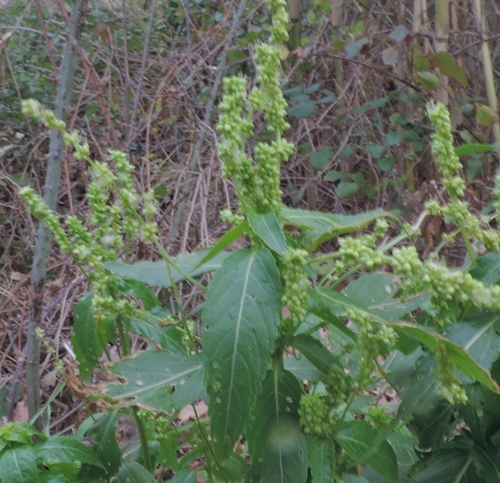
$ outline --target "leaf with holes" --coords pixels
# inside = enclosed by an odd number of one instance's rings
[[[124,383],[115,383],[108,386],[104,392],[124,405],[140,404],[160,410],[167,411],[174,409],[179,410],[184,406],[206,397],[203,382],[203,367],[201,357],[197,356],[186,357],[162,351],[142,351],[132,357],[117,363],[109,367],[110,371],[125,379]]]
[[[238,439],[249,421],[251,412],[260,390],[274,344],[280,319],[281,305],[281,286],[279,273],[273,256],[268,249],[250,250],[245,249],[233,253],[216,273],[209,289],[202,316],[203,322],[203,334],[205,378],[210,398],[211,429],[216,453],[223,458],[228,457],[233,445]]]

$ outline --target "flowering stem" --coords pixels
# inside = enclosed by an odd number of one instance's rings
[[[147,435],[145,427],[144,422],[139,416],[138,411],[138,406],[132,406],[132,409],[137,426],[140,439],[145,468],[152,473],[154,473],[154,469],[152,466],[151,458],[149,450]]]
[[[471,260],[472,264],[475,264],[476,258],[476,256],[470,242],[467,231],[464,224],[463,220],[460,220],[459,224],[461,233],[467,250],[467,252]]]

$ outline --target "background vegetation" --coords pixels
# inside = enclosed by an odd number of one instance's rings
[[[402,2],[316,0],[299,5],[290,0],[290,40],[283,49],[284,94],[289,106],[287,117],[292,126],[285,136],[296,145],[296,152],[282,170],[282,188],[287,206],[350,215],[381,207],[410,222],[417,220],[428,198],[444,196],[429,147],[431,128],[424,109],[430,98],[447,103],[457,144],[492,145],[492,149],[468,148],[463,157],[467,199],[473,212],[487,211],[498,158],[494,143],[500,142],[496,94],[499,13],[495,2],[429,1],[418,0]],[[221,178],[215,127],[222,77],[241,73],[255,79],[254,45],[269,36],[269,13],[262,2],[202,2],[186,0],[164,2],[152,0],[143,2],[83,2],[79,17],[79,42],[74,54],[75,71],[64,112],[69,127],[85,132],[93,159],[104,160],[107,148],[127,151],[135,168],[135,187],[141,194],[153,189],[160,205],[159,234],[163,246],[173,256],[213,245],[226,230],[219,218],[220,209],[237,207],[233,183]],[[50,150],[49,131],[21,113],[21,99],[32,98],[56,108],[72,4],[39,1],[7,3],[0,8],[0,243],[1,313],[0,416],[16,421],[27,421],[29,411],[25,389],[26,329],[33,292],[30,275],[35,253],[36,226],[16,193],[19,186],[30,185],[43,193]],[[71,259],[54,246],[48,259],[47,276],[38,323],[45,331],[47,343],[61,359],[72,334],[75,302],[88,291],[87,282]],[[59,383],[53,352],[42,346],[40,374],[45,425],[52,435],[73,434],[87,417],[85,405]],[[61,185],[57,195],[57,211],[63,215],[84,214],[88,209],[85,195],[89,182],[86,164],[68,151],[62,164]],[[425,259],[447,229],[441,217],[429,218],[422,226],[422,236],[417,243],[420,255]],[[156,250],[138,241],[129,247],[128,262],[159,259]],[[444,251],[449,264],[461,266],[467,247],[459,241]],[[198,288],[179,285],[185,306],[195,306],[201,297]],[[136,437],[127,417],[122,419],[120,430],[123,445]],[[389,403],[397,399],[392,388],[382,388],[376,395]],[[205,411],[202,406],[199,413],[180,416],[180,424],[190,424]],[[132,339],[132,352],[144,346],[144,337]],[[338,248],[335,238],[322,246],[325,251]],[[259,134],[266,137],[263,120]]]

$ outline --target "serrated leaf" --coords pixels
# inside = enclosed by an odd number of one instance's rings
[[[434,74],[430,72],[418,72],[415,74],[415,78],[420,85],[426,90],[431,91],[436,90],[440,83],[438,77]]]
[[[205,397],[205,393],[203,381],[203,366],[201,356],[184,357],[179,355],[163,351],[142,351],[131,357],[108,367],[110,371],[124,378],[126,383],[115,383],[108,386],[104,391],[108,395],[119,401],[124,405],[140,404],[160,410],[167,411],[174,409],[178,410],[185,406]]]
[[[299,425],[298,409],[303,391],[295,376],[286,371],[268,371],[253,417],[253,423],[247,433],[250,453],[254,462],[250,473],[258,474],[260,483],[306,483],[309,463],[306,438]]]
[[[311,468],[311,483],[330,483],[334,481],[336,457],[336,453],[334,444],[327,440],[317,440],[316,438],[308,439],[310,464]]]
[[[341,367],[337,359],[321,342],[309,335],[302,334],[295,336],[291,344],[296,349],[324,374],[328,374],[331,366],[334,365]]]
[[[117,475],[112,479],[113,483],[156,483],[156,480],[154,476],[142,466],[135,462],[129,462],[122,465]],[[185,483],[195,483],[185,479]],[[180,481],[175,483],[181,483]]]
[[[362,228],[377,218],[383,216],[387,216],[387,213],[380,209],[363,213],[358,215],[343,215],[296,209],[285,208],[280,211],[281,218],[291,225],[306,229],[301,238],[311,251],[324,242],[339,235],[358,230]]]
[[[337,434],[336,440],[341,447],[356,461],[368,464],[376,471],[387,479],[392,482],[398,481],[398,470],[396,456],[393,449],[387,441],[382,440],[376,448],[373,445],[379,437],[379,432],[364,421],[354,420],[342,425]]]
[[[498,118],[498,116],[496,112],[488,106],[482,104],[476,103],[476,123],[486,126],[490,126],[493,124],[494,120]]]
[[[38,462],[50,467],[53,464],[68,464],[73,465],[78,468],[83,464],[87,464],[101,468],[104,468],[103,464],[92,450],[81,442],[71,437],[58,436],[49,438],[46,442],[38,443],[33,447],[36,459]]]
[[[333,156],[333,152],[332,148],[325,146],[321,146],[317,151],[311,154],[310,159],[311,168],[312,168],[314,172],[320,171],[326,167]]]
[[[226,458],[248,422],[256,398],[260,391],[270,355],[273,350],[281,313],[281,289],[280,276],[273,256],[267,249],[251,250],[236,251],[228,257],[216,274],[210,285],[202,315],[205,376],[206,383],[209,388],[211,427],[216,453]]]
[[[169,275],[169,271],[164,261],[151,262],[151,260],[130,265],[120,262],[105,262],[103,266],[111,272],[135,280],[142,282],[150,286],[157,286],[167,288],[171,286],[171,279]],[[210,249],[204,249],[190,253],[181,253],[175,260],[177,267],[183,272],[181,273],[171,266],[170,271],[175,283],[185,280],[184,274],[194,277],[201,275],[208,272],[217,270],[225,259],[230,255],[225,252],[221,252],[207,263],[199,264],[207,255]]]
[[[117,410],[110,410],[91,427],[88,434],[93,444],[92,449],[98,456],[104,467],[106,477],[109,478],[117,473],[122,462],[122,454],[116,437],[117,431]]]
[[[4,450],[0,456],[0,481],[7,483],[39,483],[39,472],[38,470],[34,452],[31,448],[23,447]]]
[[[389,34],[389,38],[394,41],[396,42],[400,42],[406,39],[409,34],[410,36],[410,33],[408,29],[403,25],[399,25]]]
[[[276,216],[275,212],[272,210],[265,214],[253,213],[249,213],[248,220],[252,229],[267,246],[272,250],[281,255],[287,250],[287,246],[285,236]]]
[[[392,47],[388,47],[382,51],[382,59],[384,64],[387,65],[395,65],[398,63],[399,57],[397,50]]]
[[[458,65],[456,61],[449,53],[445,52],[436,52],[432,54],[434,62],[443,74],[448,76],[458,81],[461,85],[466,86],[467,84],[467,77],[465,71],[460,67]]]
[[[314,113],[315,107],[315,103],[309,100],[308,101],[304,101],[295,106],[289,108],[287,113],[289,117],[298,119],[302,119],[306,118],[310,116]]]

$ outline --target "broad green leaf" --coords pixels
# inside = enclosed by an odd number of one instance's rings
[[[247,218],[252,229],[267,246],[272,250],[281,255],[286,251],[287,247],[285,236],[276,216],[275,212],[272,210],[265,214],[251,213]]]
[[[302,102],[295,106],[289,108],[287,113],[289,117],[298,119],[302,119],[306,118],[310,116],[314,113],[315,107],[315,102],[308,100],[303,102]]]
[[[210,403],[211,428],[216,453],[226,459],[233,445],[239,438],[249,420],[254,403],[261,389],[262,381],[265,375],[270,355],[273,350],[281,313],[281,286],[279,273],[273,256],[267,249],[251,250],[245,249],[232,253],[216,273],[210,285],[202,315],[205,381],[209,391]]]
[[[407,132],[405,131],[391,131],[393,132],[389,132],[386,136],[386,144],[390,146],[394,146],[399,144],[401,141],[407,137]]]
[[[371,144],[366,146],[366,150],[373,158],[377,159],[383,156],[387,151],[387,147],[383,145],[373,144]]]
[[[208,250],[208,252],[204,258],[202,259],[197,267],[202,265],[206,263],[223,251],[242,236],[242,235],[248,231],[248,222],[246,221],[236,226],[224,234],[216,244]]]
[[[336,365],[340,367],[340,365],[337,359],[321,342],[309,335],[298,335],[293,340],[291,345],[295,348],[324,374],[328,374],[332,365]]]
[[[445,52],[436,52],[432,54],[434,59],[435,63],[442,73],[458,81],[461,85],[466,86],[467,84],[467,77],[465,71],[460,67],[458,65],[456,61],[449,53]]]
[[[360,302],[369,309],[371,313],[375,313],[386,320],[397,320],[406,314],[414,310],[427,304],[429,300],[428,293],[412,295],[403,301],[393,297],[397,293],[401,286],[399,277],[386,273],[372,273],[365,274],[350,283],[343,293],[351,299]]]
[[[377,161],[377,165],[380,170],[383,171],[391,171],[394,167],[396,163],[396,159],[383,157]]]
[[[438,77],[434,74],[430,72],[418,72],[415,74],[415,78],[425,90],[432,91],[436,89],[439,85],[439,81]]]
[[[483,104],[477,103],[476,106],[476,122],[481,125],[487,126],[491,126],[498,117],[497,113],[492,109],[488,106]]]
[[[159,343],[162,348],[181,355],[186,355],[186,348],[183,340],[185,333],[177,325],[164,326],[163,324],[166,318],[172,314],[160,307],[155,307],[147,312],[147,317],[145,320],[133,318],[130,321],[130,328],[132,332],[154,340]]]
[[[449,354],[451,363],[463,373],[472,379],[481,383],[494,392],[500,393],[500,389],[497,383],[493,379],[488,371],[477,364],[465,349],[450,341],[440,334],[428,332],[420,327],[400,322],[400,323],[392,325],[397,333],[403,333],[416,339],[425,345],[431,350],[435,350],[438,344],[444,344]]]
[[[43,434],[38,432],[34,426],[26,422],[10,422],[0,427],[0,451],[10,442],[19,443],[23,445],[32,445],[34,435],[38,438],[46,438]]]
[[[496,314],[486,313],[487,314],[476,315],[472,320],[459,323],[452,325],[448,330],[446,334],[448,338],[466,351],[474,360],[478,364],[485,369],[489,370],[494,362],[498,357],[500,353],[500,338],[498,334],[500,330],[500,315]]]
[[[77,480],[73,477],[71,480],[64,476],[60,474],[56,474],[49,471],[45,471],[47,472],[42,472],[40,475],[40,483],[72,483]]]
[[[475,265],[471,268],[469,273],[476,279],[481,281],[487,285],[492,285],[497,283],[500,277],[500,253],[489,253],[484,256],[477,258]]]
[[[116,474],[118,471],[122,462],[122,454],[116,436],[118,428],[117,425],[117,410],[109,410],[106,414],[95,423],[89,431],[88,435],[92,442],[92,450],[97,454],[105,469],[105,476],[108,478]]]
[[[350,474],[347,474],[343,475],[343,483],[369,483],[369,480],[362,476],[354,475]]]
[[[39,472],[38,470],[34,452],[32,448],[24,447],[20,447],[6,450],[0,454],[0,481],[3,483],[39,483]]]
[[[298,380],[290,373],[286,371],[269,371],[262,387],[262,393],[259,398],[252,418],[253,422],[247,433],[250,453],[254,462],[251,471],[254,479],[258,474],[260,483],[306,483],[309,464],[307,442],[299,424],[298,410],[303,392]]]
[[[343,200],[348,199],[355,195],[358,191],[358,187],[357,183],[351,182],[341,182],[337,187],[335,191],[335,192],[340,200]]]
[[[297,379],[302,380],[319,380],[321,376],[321,372],[310,362],[304,357],[300,358],[292,357],[288,357],[284,359],[284,369],[292,373]]]
[[[113,483],[156,483],[156,480],[154,476],[142,466],[135,462],[128,462],[130,463],[125,463],[121,466],[117,475],[112,479]],[[185,480],[185,483],[195,483],[195,481]],[[180,481],[175,483],[181,483]]]
[[[171,286],[171,279],[165,261],[159,261],[153,262],[147,261],[131,265],[120,262],[105,262],[103,266],[111,272],[128,278],[142,282],[150,286],[157,286],[167,288]],[[170,271],[175,283],[185,280],[184,274],[194,277],[201,275],[207,272],[214,271],[218,269],[229,254],[225,252],[220,253],[208,262],[200,265],[200,263],[207,255],[210,249],[204,249],[191,253],[181,253],[175,260],[177,267],[183,272],[181,273],[170,266]]]
[[[487,144],[466,144],[455,148],[455,152],[457,156],[469,155],[481,152],[487,152],[496,150],[493,146]]]
[[[143,302],[145,310],[149,310],[155,307],[159,307],[162,305],[157,298],[151,290],[142,282],[136,280],[130,279],[119,279],[117,283],[117,290],[121,293],[128,296],[136,298]]]
[[[74,333],[75,337],[78,341],[78,345],[86,361],[93,366],[98,365],[98,357],[101,351],[102,347],[98,340],[97,333],[97,322],[93,315],[92,303],[93,293],[89,292],[79,300],[75,307],[74,324]]]
[[[184,357],[163,351],[143,351],[130,358],[117,363],[109,367],[110,371],[126,379],[124,383],[115,383],[108,386],[104,392],[111,397],[120,401],[124,405],[140,404],[160,410],[167,411],[174,409],[178,410],[187,405],[204,398],[205,394],[203,382],[203,366],[201,357],[197,356]]]
[[[197,481],[197,474],[194,470],[190,469],[185,469],[176,473],[173,478],[168,481],[171,483],[196,483]]]
[[[36,459],[40,463],[49,467],[54,464],[68,464],[73,465],[78,468],[83,464],[87,464],[101,468],[104,468],[103,464],[95,453],[86,445],[72,437],[57,436],[51,438],[44,442],[38,443],[33,447]]]
[[[331,483],[335,474],[336,453],[334,444],[330,441],[326,440],[322,441],[313,438],[308,439],[309,455],[311,470],[311,483]]]
[[[220,462],[213,462],[211,470],[214,476],[221,481],[226,481],[238,483],[239,482],[243,482],[248,471],[248,463],[242,456],[235,452],[232,452],[229,458],[226,462],[218,463]]]
[[[317,212],[319,211],[313,211],[285,208],[280,211],[281,218],[285,220],[287,224],[305,229],[302,238],[307,245],[309,250],[313,250],[322,243],[330,239],[340,235],[361,229],[379,217],[389,215],[383,210],[379,209],[356,215],[345,215]]]
[[[451,432],[450,422],[455,411],[454,405],[442,398],[438,400],[436,405],[426,411],[414,411],[412,415],[412,426],[418,437],[420,447],[427,447],[437,449],[443,445],[446,437]]]
[[[350,457],[359,462],[368,464],[377,472],[392,482],[398,481],[398,470],[396,456],[393,449],[387,441],[382,440],[377,447],[373,446],[376,441],[379,437],[378,431],[366,422],[359,420],[355,420],[343,424],[337,434],[336,440],[341,447],[348,453]]]
[[[428,466],[415,476],[414,483],[487,483],[485,479],[478,477],[474,464],[470,464],[469,457],[471,452],[460,448],[451,448],[453,449],[443,450],[438,453],[431,456],[428,461]]]
[[[325,146],[321,146],[318,150],[310,155],[310,162],[312,170],[315,172],[322,170],[326,167],[333,156],[333,151],[331,147]]]

